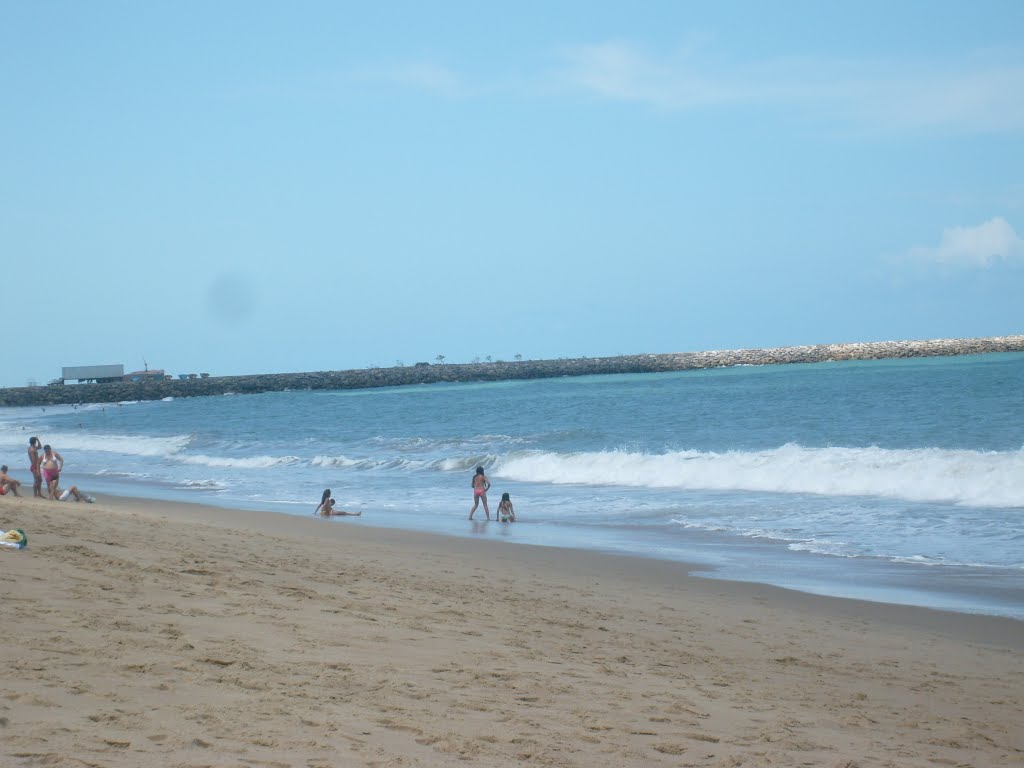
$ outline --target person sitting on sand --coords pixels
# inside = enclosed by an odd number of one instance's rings
[[[21,483],[8,475],[8,466],[3,464],[0,468],[0,495],[4,495],[9,492],[14,496],[19,496],[18,489]]]
[[[39,462],[43,477],[47,484],[48,498],[51,500],[56,500],[60,473],[63,469],[64,461],[61,455],[55,451],[48,444],[43,446],[44,455]]]
[[[502,522],[515,522],[516,519],[513,505],[510,499],[510,493],[504,492],[496,512],[496,518]]]
[[[475,511],[482,500],[487,520],[490,520],[488,503],[486,493],[489,489],[491,484],[485,474],[482,466],[477,466],[475,474],[471,482],[471,486],[474,494],[474,501],[473,506],[469,514],[469,519],[472,520]]]
[[[361,511],[351,512],[335,508],[336,501],[332,498],[328,498],[318,509],[319,514],[322,516],[361,516]]]

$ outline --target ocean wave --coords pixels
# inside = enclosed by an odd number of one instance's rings
[[[148,473],[124,471],[102,468],[95,472],[95,476],[118,478],[148,478],[152,476]]]
[[[62,454],[73,451],[92,451],[144,457],[173,456],[186,448],[193,438],[188,435],[174,435],[165,437],[122,435],[99,435],[85,432],[71,431],[52,431],[38,435],[40,439]],[[24,440],[27,449],[27,436]]]
[[[219,482],[214,480],[189,480],[174,486],[183,490],[212,491],[221,490],[226,487]]]
[[[358,470],[397,470],[416,471],[434,468],[439,462],[407,459],[398,457],[353,459],[343,455],[335,456],[329,456],[317,455],[310,462],[310,466]]]
[[[262,469],[277,466],[299,464],[304,460],[296,456],[263,456],[241,457],[211,456],[199,454],[197,455],[176,457],[184,464],[221,468],[254,469]]]
[[[458,472],[471,471],[480,466],[489,469],[497,465],[500,459],[497,455],[489,454],[480,455],[465,457],[456,457],[443,459],[433,462],[433,467],[446,472]]]
[[[484,434],[455,437],[434,438],[414,437],[395,437],[375,436],[366,441],[370,444],[378,446],[382,449],[405,452],[450,452],[471,449],[472,446],[488,446],[499,445],[503,446],[526,445],[531,443],[534,439],[527,437],[519,437],[501,434]]]
[[[497,477],[524,482],[692,490],[731,490],[847,496],[875,496],[917,501],[1007,508],[1024,507],[1024,451],[988,452],[950,449],[806,448],[792,443],[775,449],[756,451],[703,452],[685,450],[654,454],[626,451],[607,451],[570,454],[532,453],[509,456],[497,463],[491,472]]]
[[[355,470],[397,471],[422,472],[426,471],[455,472],[471,471],[478,466],[491,467],[499,461],[498,455],[483,454],[466,457],[442,458],[430,460],[422,459],[410,459],[392,456],[384,457],[351,458],[344,455],[333,456],[319,455],[310,460],[311,466]]]

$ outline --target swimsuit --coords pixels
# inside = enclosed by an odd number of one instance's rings
[[[474,491],[474,495],[477,497],[482,497],[485,493],[485,489],[481,488],[475,488]]]
[[[48,483],[58,479],[60,473],[59,469],[51,469],[43,468],[43,475],[45,479]]]

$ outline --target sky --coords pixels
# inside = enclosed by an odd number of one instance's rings
[[[414,2],[270,1],[80,2],[0,0],[0,317],[5,334],[0,387],[48,382],[71,365],[109,364],[221,375],[362,368],[420,362],[562,358],[865,341],[1010,335],[1024,331],[1024,2],[753,2]]]

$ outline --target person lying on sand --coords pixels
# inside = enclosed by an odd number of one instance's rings
[[[336,501],[332,498],[328,498],[318,509],[319,514],[322,516],[361,516],[361,511],[351,512],[335,508]]]
[[[73,485],[67,489],[62,491],[58,487],[54,487],[55,498],[60,501],[67,501],[74,497],[75,502],[80,502],[84,501],[88,503],[95,503],[95,498],[80,491],[76,486]]]

